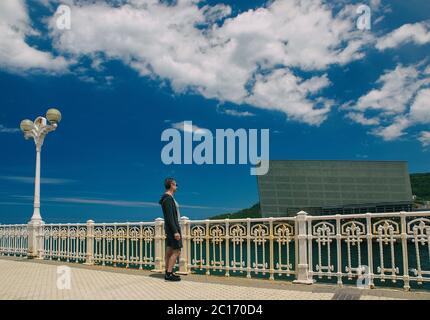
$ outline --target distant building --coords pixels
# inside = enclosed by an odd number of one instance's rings
[[[313,215],[362,213],[371,212],[386,212],[411,211],[413,203],[411,186],[407,162],[399,161],[354,161],[320,160],[270,160],[270,169],[266,175],[257,176],[261,210],[263,217],[289,216],[294,215],[303,210]]]

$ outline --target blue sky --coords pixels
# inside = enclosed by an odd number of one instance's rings
[[[180,187],[177,198],[182,206],[181,213],[192,218],[202,218],[247,207],[258,201],[256,177],[249,174],[250,165],[164,165],[161,161],[161,132],[185,120],[214,132],[218,128],[270,129],[270,159],[310,159],[407,160],[411,172],[430,172],[430,1],[331,1],[314,0],[292,1],[167,1],[147,0],[79,2],[75,1],[31,1],[18,0],[0,2],[0,147],[0,223],[24,223],[31,217],[35,152],[33,143],[25,140],[17,128],[23,118],[34,119],[53,106],[61,110],[64,118],[57,131],[47,137],[42,154],[42,216],[46,222],[121,221],[149,221],[161,215],[157,202],[163,191],[163,178],[174,175]],[[357,9],[361,3],[371,8],[371,30],[357,30]],[[59,3],[71,7],[71,30],[61,30],[56,25]]]

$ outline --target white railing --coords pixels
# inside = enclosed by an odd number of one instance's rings
[[[390,280],[394,283],[399,280],[403,281],[404,289],[410,289],[410,281],[419,284],[430,281],[430,212],[401,212],[399,213],[377,213],[323,216],[319,217],[307,216],[308,228],[309,272],[311,277],[337,277],[337,283],[342,284],[344,279],[362,278],[365,271],[369,286],[374,286],[374,280],[378,279],[381,283]],[[316,261],[312,261],[315,256]]]
[[[114,266],[122,265],[126,267],[135,266],[141,269],[144,267],[150,267],[155,265],[154,245],[155,227],[154,223],[142,223],[134,223],[94,224],[93,242],[94,248],[94,253],[93,257],[95,263],[101,263],[102,265],[111,264]]]
[[[270,279],[274,279],[275,275],[282,275],[289,276],[295,274],[294,258],[295,228],[295,218],[283,218],[256,219],[212,220],[189,221],[185,233],[185,237],[188,267],[192,270],[204,271],[208,274],[222,272],[227,276],[234,274],[245,274],[249,278],[253,275],[269,275]]]
[[[179,273],[186,274],[192,272],[210,275],[245,276],[249,278],[290,279],[297,283],[311,284],[317,281],[336,281],[339,285],[357,283],[370,287],[384,285],[387,281],[400,282],[406,290],[430,282],[430,211],[420,212],[376,213],[343,215],[313,216],[300,212],[294,217],[248,219],[194,220],[182,217],[180,222],[183,239],[183,250],[177,266]],[[26,255],[39,258],[79,263],[107,265],[118,267],[149,269],[158,272],[164,272],[165,239],[163,219],[158,218],[153,222],[125,223],[96,223],[90,220],[84,224],[45,224],[40,228],[31,229],[26,225],[0,225],[0,254],[5,255]],[[36,248],[31,252],[27,252],[30,239]]]
[[[91,220],[84,224],[45,224],[43,227],[43,237],[44,241],[43,256],[45,259],[56,260],[63,260],[69,262],[84,262],[88,264],[98,263],[102,265],[123,266],[127,267],[136,266],[140,269],[144,267],[150,267],[155,265],[154,243],[155,231],[155,223],[104,223],[96,224]]]
[[[43,227],[43,255],[45,259],[56,260],[65,260],[68,262],[85,262],[87,250],[87,228],[86,224],[45,224]]]
[[[23,256],[27,255],[28,243],[28,236],[27,225],[23,224],[16,224],[12,225],[0,225],[0,255],[14,255]]]

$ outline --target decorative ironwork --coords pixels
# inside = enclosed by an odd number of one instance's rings
[[[416,268],[412,268],[411,271],[418,279],[418,284],[422,284],[425,276],[430,276],[430,268],[427,270],[423,270],[422,265],[422,256],[420,246],[423,247],[427,246],[427,262],[430,266],[430,220],[425,218],[419,218],[413,220],[409,222],[407,226],[407,230],[408,234],[412,236],[412,242],[415,248]]]
[[[362,243],[365,238],[366,228],[364,224],[360,222],[356,221],[350,221],[343,224],[341,228],[341,233],[347,246],[347,258],[348,264],[345,269],[348,274],[348,278],[350,281],[353,277],[355,271],[355,275],[361,274],[362,259],[361,256],[361,247]],[[357,251],[357,264],[354,268],[352,265],[352,247],[356,247]]]
[[[28,232],[27,225],[0,225],[0,255],[5,255],[26,256],[28,252]]]
[[[380,274],[380,278],[383,283],[387,277],[387,272],[391,272],[391,279],[394,284],[397,281],[396,276],[399,272],[399,269],[396,265],[395,248],[395,244],[400,233],[399,228],[399,224],[392,220],[386,219],[377,222],[373,224],[373,233],[377,236],[376,240],[379,244],[379,252],[380,264],[377,268],[377,272]],[[386,267],[384,261],[384,246],[390,245],[390,253],[391,267]]]
[[[329,272],[328,278],[332,278],[330,272],[334,270],[334,266],[331,263],[331,244],[333,239],[335,235],[335,226],[328,222],[321,222],[313,226],[313,237],[315,238],[318,245],[318,264],[316,265],[316,269],[319,273],[319,278],[321,278],[323,272]],[[323,254],[322,251],[323,247],[327,247],[327,264],[323,266],[322,258]]]
[[[240,224],[235,224],[230,226],[229,233],[230,240],[232,244],[233,259],[231,260],[231,264],[233,272],[239,271],[243,273],[244,271],[244,267],[246,266],[244,258],[244,244],[246,241],[247,234],[246,227]],[[237,253],[237,248],[239,249],[239,253]]]
[[[290,255],[291,250],[290,245],[294,240],[294,230],[293,226],[285,223],[280,223],[282,224],[277,224],[274,228],[274,239],[278,246],[278,261],[276,264],[276,268],[278,272],[285,271],[288,276],[293,268]],[[285,248],[286,263],[284,264],[282,263],[283,257],[283,250],[284,246]]]
[[[201,270],[204,268],[205,260],[203,257],[203,245],[205,241],[206,235],[206,229],[202,226],[200,225],[196,225],[198,226],[194,226],[191,230],[191,241],[193,242],[194,248],[194,255],[192,261],[192,267],[197,268]]]
[[[344,279],[362,279],[364,269],[371,288],[375,285],[374,280],[402,281],[405,289],[410,289],[410,283],[422,284],[430,281],[430,212],[411,212],[322,216],[310,216],[301,211],[297,216],[277,218],[191,221],[180,219],[184,246],[179,263],[179,270],[186,273],[190,271],[204,270],[208,275],[215,271],[229,276],[230,272],[246,274],[247,278],[269,274],[270,279],[283,275],[295,275],[297,283],[313,283],[314,278],[337,277],[339,285]],[[164,252],[165,240],[163,220],[158,218],[154,223],[110,223],[96,224],[90,220],[84,224],[0,225],[0,255],[36,256],[40,258],[78,263],[109,265],[124,267],[149,268],[159,272],[164,272]]]

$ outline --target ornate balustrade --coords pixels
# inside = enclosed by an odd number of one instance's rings
[[[93,243],[94,249],[93,258],[95,263],[99,263],[103,265],[109,264],[115,266],[121,265],[127,267],[134,266],[140,269],[147,267],[155,267],[155,227],[154,223],[124,223],[106,224],[94,224],[93,229]]]
[[[405,289],[410,289],[410,283],[414,282],[419,285],[425,282],[430,282],[430,212],[401,212],[399,213],[377,213],[307,217],[308,227],[308,241],[309,271],[310,277],[326,278],[336,277],[338,284],[342,284],[344,279],[362,278],[366,274],[369,286],[374,287],[376,278],[381,284],[388,280],[395,284],[400,279]]]
[[[84,224],[45,224],[43,227],[43,237],[44,241],[43,258],[53,260],[60,260],[70,262],[107,265],[144,268],[145,267],[155,267],[155,223],[102,223],[96,224],[91,220]]]
[[[210,275],[245,276],[249,278],[290,279],[297,283],[311,284],[315,282],[334,281],[340,285],[355,283],[370,287],[399,282],[406,290],[430,282],[430,211],[422,212],[411,212],[316,216],[309,216],[304,211],[293,217],[249,219],[193,220],[183,217],[180,222],[184,245],[178,266],[179,273],[186,274],[192,272]],[[163,219],[158,218],[154,222],[126,223],[96,223],[90,220],[83,224],[43,224],[41,228],[30,229],[28,225],[0,225],[0,255],[16,255],[78,263],[107,265],[118,267],[148,269],[158,272],[164,272],[165,239]],[[36,246],[33,256],[27,251],[30,239]]]
[[[0,225],[0,255],[11,255],[26,256],[28,248],[28,236],[27,225],[23,224],[17,224],[13,225]]]
[[[87,224],[45,224],[43,227],[43,256],[45,259],[56,260],[65,260],[68,262],[85,262],[87,250]]]
[[[207,274],[224,274],[225,276],[245,274],[248,278],[259,275],[263,276],[268,275],[271,280],[276,276],[290,276],[295,274],[295,218],[286,218],[253,219],[214,220],[188,221],[184,239],[187,265],[190,270],[197,271],[203,271]]]

